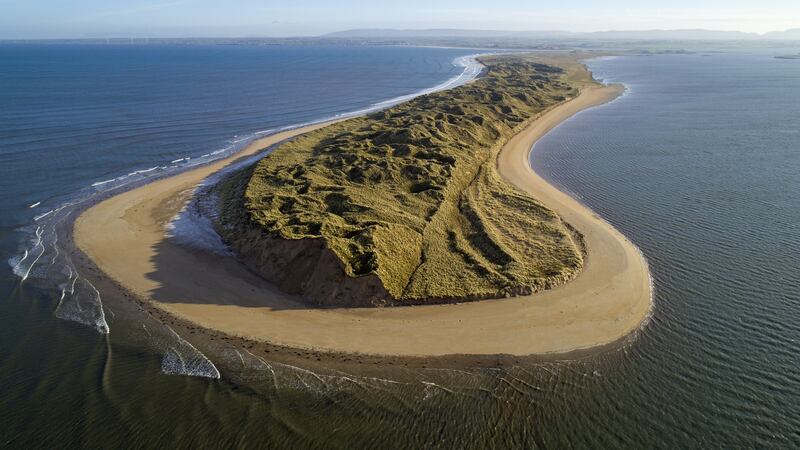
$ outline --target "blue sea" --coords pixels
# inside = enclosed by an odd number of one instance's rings
[[[191,354],[191,336],[155,335],[157,320],[128,323],[100,300],[107,292],[78,280],[58,238],[73,209],[110,191],[230,154],[253,138],[278,129],[377,107],[437,87],[456,85],[474,75],[474,67],[460,65],[476,50],[374,46],[283,46],[0,44],[0,251],[9,262],[0,277],[0,447],[248,447],[361,448],[624,447],[800,447],[800,263],[797,256],[800,245],[800,133],[796,119],[800,96],[800,61],[772,59],[783,50],[594,59],[588,64],[598,78],[627,85],[627,93],[612,103],[583,112],[552,131],[534,147],[531,159],[534,169],[610,221],[640,247],[650,262],[655,284],[655,315],[631,343],[589,356],[524,362],[507,367],[449,369],[398,364],[379,368],[325,371],[286,364],[241,348],[225,348],[215,360],[221,379],[169,374]]]

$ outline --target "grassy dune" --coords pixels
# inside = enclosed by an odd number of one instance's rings
[[[426,95],[383,111],[331,125],[285,143],[251,168],[221,185],[221,231],[234,248],[250,250],[244,259],[270,279],[277,280],[304,275],[274,273],[283,270],[314,270],[316,261],[296,262],[300,258],[324,260],[318,251],[332,251],[345,277],[315,277],[313,283],[333,283],[322,291],[308,280],[292,284],[298,293],[330,296],[326,304],[349,305],[422,303],[507,296],[540,290],[568,281],[584,265],[581,238],[541,203],[503,182],[495,171],[494,156],[508,138],[546,109],[577,95],[577,85],[570,72],[523,57],[487,57],[485,75],[472,83],[447,91]],[[362,292],[338,287],[363,277],[376,280],[366,300],[355,298]],[[322,250],[308,250],[311,243]]]

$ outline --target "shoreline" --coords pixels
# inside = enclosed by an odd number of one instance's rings
[[[338,353],[414,357],[457,355],[509,355],[522,356],[564,353],[606,345],[624,338],[641,325],[650,311],[650,290],[648,269],[638,249],[605,221],[537,176],[527,161],[531,145],[553,127],[580,111],[616,98],[621,88],[589,86],[579,96],[548,111],[514,137],[500,151],[497,162],[501,175],[555,210],[589,237],[587,266],[570,284],[533,295],[457,304],[370,309],[313,309],[304,306],[243,268],[234,258],[224,258],[176,245],[165,238],[164,227],[184,205],[196,185],[206,177],[230,163],[290,137],[326,125],[320,124],[282,132],[256,141],[241,152],[226,159],[136,188],[105,200],[84,211],[74,224],[75,243],[107,276],[157,308],[206,328],[239,337],[286,347]],[[611,255],[619,258],[616,264],[608,264]],[[615,292],[626,291],[622,301]]]

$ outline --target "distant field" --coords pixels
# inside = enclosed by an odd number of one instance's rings
[[[485,59],[486,75],[470,84],[447,91],[426,95],[383,111],[337,123],[286,142],[254,166],[220,184],[221,216],[219,230],[249,266],[287,291],[304,295],[320,304],[365,306],[389,304],[412,304],[498,297],[532,292],[563,283],[583,267],[582,238],[545,206],[502,181],[495,170],[494,156],[508,138],[544,110],[577,95],[580,82],[576,82],[574,61],[564,69],[523,58],[506,56]]]

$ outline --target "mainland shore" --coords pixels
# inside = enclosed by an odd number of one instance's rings
[[[107,277],[157,308],[203,327],[238,337],[289,347],[329,352],[408,357],[456,355],[529,355],[563,353],[613,343],[639,328],[651,310],[651,288],[647,264],[639,250],[618,231],[580,203],[544,181],[530,166],[528,158],[532,145],[555,126],[580,111],[609,101],[622,94],[622,86],[586,85],[579,96],[547,111],[507,142],[497,155],[497,170],[504,179],[541,201],[583,234],[587,253],[585,267],[574,280],[556,288],[528,296],[454,304],[377,308],[312,308],[285,294],[244,267],[236,259],[178,245],[165,236],[166,226],[188,201],[195,187],[207,177],[244,156],[255,154],[272,145],[323,126],[319,124],[283,132],[257,140],[235,156],[133,189],[98,203],[81,214],[74,224],[74,242]]]

